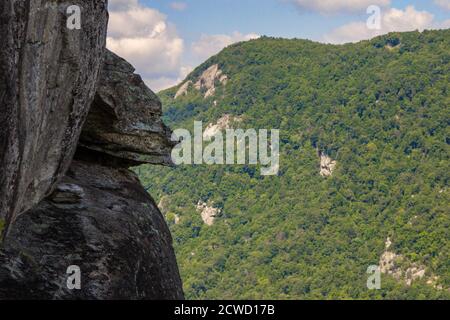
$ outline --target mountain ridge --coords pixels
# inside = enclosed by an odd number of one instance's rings
[[[280,129],[281,147],[279,176],[262,177],[257,166],[180,166],[175,169],[139,167],[140,176],[156,199],[165,199],[165,215],[171,229],[187,297],[207,299],[237,298],[241,299],[368,298],[387,299],[448,298],[450,284],[448,239],[449,205],[448,183],[450,98],[448,92],[450,64],[450,30],[436,31],[393,33],[355,44],[331,45],[302,40],[263,38],[230,46],[194,70],[185,80],[195,84],[204,71],[216,64],[228,80],[226,84],[215,81],[215,94],[207,97],[192,85],[185,95],[172,99],[182,84],[159,93],[163,106],[165,121],[173,128],[191,129],[194,120],[203,122],[205,128],[227,115],[240,118],[238,128]],[[383,266],[382,290],[367,290],[367,269],[372,265]],[[221,210],[212,227],[205,225],[196,207],[199,201]],[[325,165],[335,163],[332,170],[321,176],[321,154]],[[392,245],[386,247],[388,237]]]

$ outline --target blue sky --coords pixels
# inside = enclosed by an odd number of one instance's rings
[[[183,80],[187,73],[210,56],[216,53],[233,42],[248,40],[263,35],[291,38],[304,38],[324,42],[337,43],[354,42],[392,31],[401,31],[446,28],[450,28],[450,0],[254,0],[110,0],[110,28],[108,40],[108,47],[133,63],[151,88],[156,91],[176,84]],[[381,11],[379,29],[370,31],[365,24],[370,15],[366,13],[367,7],[372,4],[377,5]]]
[[[163,0],[145,0],[140,3],[155,8],[168,15],[171,21],[177,25],[180,33],[187,41],[195,41],[203,33],[217,34],[238,31],[242,33],[257,33],[263,35],[293,38],[306,38],[320,41],[322,35],[343,24],[366,16],[365,10],[350,13],[346,12],[330,15],[323,15],[317,12],[296,7],[288,1],[276,0],[193,0],[179,1],[186,4],[186,8],[180,12],[171,8],[171,1]],[[431,0],[418,0],[414,1],[396,0],[391,2],[394,8],[404,8],[409,5],[413,5],[417,10],[425,10],[433,14],[440,20],[449,19],[450,13],[445,11]]]

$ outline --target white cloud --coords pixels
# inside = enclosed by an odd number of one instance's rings
[[[343,12],[364,11],[371,5],[377,5],[381,7],[385,7],[390,5],[391,0],[284,0],[291,2],[301,9],[306,10],[312,11],[316,11],[325,14],[331,14]]]
[[[176,85],[183,80],[177,77],[164,77],[163,75],[163,77],[147,79],[144,79],[145,84],[155,92],[158,92],[165,89],[172,87]]]
[[[187,4],[184,2],[172,2],[171,4],[170,2],[170,7],[174,10],[180,11],[184,11],[187,7]]]
[[[436,23],[433,28],[434,29],[449,29],[450,27],[450,19],[443,21],[439,23]]]
[[[417,30],[421,31],[438,27],[439,23],[434,20],[434,16],[430,13],[426,11],[419,11],[414,8],[414,6],[408,6],[403,10],[391,8],[381,13],[381,30],[372,30],[368,28],[366,22],[353,22],[337,28],[328,34],[324,36],[325,42],[334,43],[339,43],[354,42],[371,38],[394,31],[401,32],[412,31]]]
[[[434,0],[435,4],[447,10],[450,10],[450,0]]]
[[[111,0],[109,9],[110,11],[110,17],[107,42],[107,47],[130,62],[144,79],[154,79],[155,83],[162,83],[164,79],[178,79],[182,68],[181,59],[184,52],[184,41],[178,34],[175,26],[168,21],[167,16],[157,10],[140,5],[137,0]],[[161,88],[150,87],[155,91]]]
[[[156,92],[175,86],[182,82],[194,68],[189,66],[183,66],[178,70],[178,74],[174,74],[170,76],[160,76],[162,77],[144,79],[144,81],[150,88]]]
[[[134,7],[138,6],[138,0],[109,0],[109,5],[108,9],[111,11],[120,11],[125,10],[131,7]]]
[[[207,35],[206,34],[202,35],[200,39],[192,44],[192,52],[198,59],[202,61],[220,52],[221,50],[230,45],[237,42],[246,41],[254,39],[261,37],[254,33],[247,34],[243,34],[239,32],[235,31],[230,35],[225,34]]]
[[[107,47],[130,62],[152,90],[157,91],[173,86],[184,80],[188,74],[193,68],[184,64],[182,59],[186,52],[183,39],[178,35],[176,27],[168,20],[167,16],[155,9],[141,5],[138,0],[110,0],[109,4],[110,18],[107,42]],[[236,42],[249,40],[259,37],[255,34],[242,34],[237,31],[230,35],[202,35],[198,41],[192,44],[190,64],[202,61],[217,53],[225,47]],[[172,2],[170,6],[176,10],[182,10],[186,8],[185,2]]]

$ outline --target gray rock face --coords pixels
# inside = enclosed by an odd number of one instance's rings
[[[106,39],[107,17],[107,0],[76,0],[64,1],[42,0],[1,0],[0,5],[0,36],[2,43],[0,50],[0,196],[0,216],[6,217],[8,223],[14,221],[18,215],[30,209],[47,195],[55,184],[65,173],[69,166],[74,153],[81,129],[94,96],[100,68],[102,64]],[[80,30],[68,30],[67,25],[67,8],[71,5],[77,5],[81,8],[82,22]]]
[[[105,49],[107,16],[106,1],[76,0],[67,1],[23,0],[2,0],[0,4],[0,37],[5,43],[0,51],[0,219],[6,217],[9,228],[4,238],[0,251],[0,299],[183,299],[182,286],[168,228],[157,206],[128,167],[140,163],[170,164],[170,131],[161,120],[161,103],[154,93],[146,87],[131,65]],[[66,29],[66,10],[69,5],[79,5],[82,10],[82,30]],[[81,286],[78,291],[67,285],[70,276],[67,272],[70,266],[78,266],[81,273]]]
[[[140,184],[136,175],[126,168],[113,168],[82,161],[74,161],[67,174],[57,186],[53,194],[33,209],[19,217],[5,242],[6,251],[0,257],[0,299],[183,299],[181,282],[172,247],[172,240],[165,222],[155,203]],[[67,268],[72,265],[80,266],[81,273],[81,290],[69,290],[66,285],[68,277]]]
[[[161,102],[156,96],[144,83],[139,75],[134,74],[135,69],[127,62],[107,49],[105,62],[101,74],[100,85],[97,92],[80,139],[80,146],[92,150],[108,154],[122,160],[126,164],[138,164],[143,163],[172,165],[170,154],[174,144],[171,140],[171,132],[161,120],[162,110]]]

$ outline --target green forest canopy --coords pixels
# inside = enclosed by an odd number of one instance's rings
[[[181,166],[174,168],[143,166],[136,170],[157,201],[164,200],[164,212],[171,229],[187,298],[210,299],[365,299],[412,299],[449,298],[450,278],[449,239],[450,206],[448,185],[449,179],[449,120],[450,30],[390,34],[355,44],[335,46],[300,40],[277,39],[266,37],[230,46],[194,70],[186,79],[195,81],[210,65],[217,64],[230,79],[226,85],[218,85],[214,96],[204,99],[203,93],[191,88],[186,96],[172,99],[180,86],[161,92],[166,122],[173,128],[191,128],[195,119],[212,124],[225,114],[241,116],[241,128],[281,129],[281,162],[279,175],[263,177],[256,166]],[[407,286],[404,281],[383,275],[381,290],[367,290],[367,266],[378,264],[388,236],[392,241],[391,250],[404,258],[398,267],[405,272],[411,266],[426,266],[426,277]],[[204,225],[196,206],[200,200],[223,210],[213,226]],[[322,177],[319,173],[318,149],[338,162],[332,177]],[[432,285],[425,282],[438,276]],[[174,216],[180,217],[179,224],[174,223]]]

